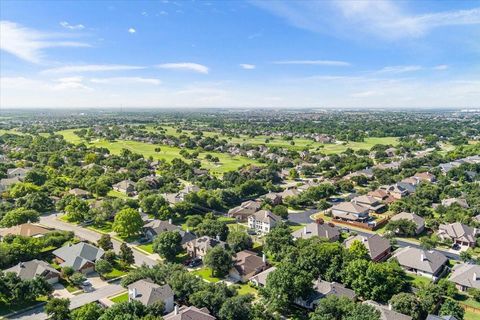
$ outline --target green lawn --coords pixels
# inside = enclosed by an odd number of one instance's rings
[[[116,268],[112,268],[114,269],[109,273],[103,275],[103,277],[107,280],[109,280],[117,278],[123,276],[128,272],[124,271],[123,271]]]
[[[480,320],[480,314],[472,312],[473,311],[465,311],[464,318],[464,320]]]
[[[129,196],[121,192],[114,190],[110,190],[107,194],[107,196],[116,198],[127,199],[129,198]]]
[[[111,297],[108,299],[115,303],[119,303],[128,301],[128,292],[125,292],[121,294],[113,297]]]
[[[431,279],[430,279],[426,277],[413,274],[407,273],[407,281],[409,281],[414,287],[418,287],[422,285],[425,285],[431,283]]]
[[[255,288],[251,286],[247,283],[248,284],[243,284],[239,285],[238,294],[241,295],[251,294],[255,296],[259,295],[258,294],[258,290]]]
[[[96,225],[89,226],[86,228],[101,233],[108,233],[112,232],[112,224],[114,224],[110,221],[106,221],[103,225],[98,226]]]
[[[137,246],[137,247],[151,254],[155,253],[153,251],[153,244],[151,243],[146,243],[148,244],[144,244]]]
[[[215,277],[214,276],[213,278],[211,269],[207,267],[205,267],[198,270],[192,272],[193,274],[198,276],[210,282],[212,282],[214,283],[219,281],[223,279]]]

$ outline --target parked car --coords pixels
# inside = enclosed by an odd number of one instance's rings
[[[460,248],[461,248],[459,244],[455,243],[452,245],[452,249],[455,250],[460,250]]]
[[[194,268],[200,266],[202,264],[202,260],[199,258],[195,258],[190,261],[190,262],[187,266],[190,268]]]

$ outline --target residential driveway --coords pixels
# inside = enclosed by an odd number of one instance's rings
[[[56,298],[70,298],[74,297],[74,295],[67,291],[63,285],[59,283],[57,283],[53,285],[54,293],[53,291],[53,296]]]
[[[117,283],[119,282],[114,282],[116,283],[111,283],[97,290],[90,292],[81,294],[76,296],[71,300],[70,309],[72,310],[80,307],[86,304],[97,301],[115,295],[120,294],[126,290]],[[47,315],[43,311],[43,306],[42,306],[31,310],[30,310],[22,314],[7,318],[9,319],[32,320],[43,320],[47,319]]]
[[[100,278],[99,274],[95,272],[96,273],[92,273],[87,276],[88,281],[93,285],[91,286],[95,289],[98,289],[104,287],[108,285],[108,283]]]
[[[91,230],[59,220],[55,214],[51,214],[49,215],[45,215],[40,217],[40,224],[44,225],[48,227],[66,231],[73,231],[76,235],[78,237],[89,241],[95,243],[101,238],[101,234]],[[140,266],[144,264],[151,266],[155,265],[159,262],[150,258],[146,255],[142,253],[137,250],[133,249],[133,253],[135,260],[135,265]],[[115,250],[118,254],[120,248],[121,242],[112,238],[112,242]]]
[[[307,224],[313,222],[313,220],[309,217],[313,214],[319,211],[318,209],[312,209],[301,212],[295,213],[289,213],[287,220],[293,223],[303,224]]]

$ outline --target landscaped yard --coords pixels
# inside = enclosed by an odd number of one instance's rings
[[[128,301],[128,292],[125,292],[121,294],[116,296],[110,297],[109,300],[115,303],[119,303]]]
[[[144,244],[137,246],[137,247],[151,254],[155,253],[153,251],[153,244],[151,243],[146,243],[148,244]]]
[[[426,277],[413,274],[409,273],[407,273],[407,281],[409,281],[414,287],[418,287],[422,285],[425,285],[431,283],[431,279],[430,279]]]
[[[242,284],[238,286],[240,286],[238,290],[238,294],[241,295],[251,294],[255,296],[259,295],[258,294],[258,290],[255,288],[251,286],[247,283],[248,284]]]
[[[41,297],[36,300],[37,301],[23,303],[24,304],[13,307],[11,306],[7,306],[7,305],[4,301],[0,300],[0,318],[3,316],[16,311],[23,310],[34,305],[40,303],[48,301],[48,297]]]
[[[109,273],[104,274],[103,277],[107,280],[109,280],[117,278],[125,275],[128,271],[123,271],[119,269],[115,268],[113,268],[113,270]]]
[[[198,270],[191,272],[194,274],[210,282],[215,282],[213,283],[223,280],[220,278],[214,277],[212,276],[212,272],[210,268],[205,267]]]

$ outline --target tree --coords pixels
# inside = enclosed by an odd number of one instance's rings
[[[238,231],[232,231],[228,234],[227,241],[231,249],[235,252],[237,252],[248,249],[251,249],[253,244],[251,237],[245,232],[240,230],[236,230]]]
[[[233,262],[231,254],[220,245],[217,245],[211,249],[207,251],[207,252],[204,258],[204,262],[207,267],[211,268],[212,272],[212,276],[222,277],[226,275],[232,266]]]
[[[79,222],[85,220],[90,210],[89,206],[87,202],[76,197],[74,197],[65,208],[65,211],[69,220]]]
[[[299,175],[297,171],[293,168],[291,170],[290,168],[289,175],[290,179],[294,180],[299,178]]]
[[[288,216],[288,210],[286,206],[282,205],[276,205],[272,210],[273,213],[279,216],[283,219],[286,219]]]
[[[197,224],[196,233],[199,236],[205,236],[205,235],[216,239],[217,235],[220,239],[220,240],[225,241],[227,238],[229,231],[229,230],[225,222],[217,220],[211,219],[205,219],[203,222],[198,225]]]
[[[265,251],[271,254],[276,258],[280,258],[282,251],[286,249],[286,247],[293,245],[293,238],[290,230],[288,226],[284,223],[280,223],[268,233],[265,238]]]
[[[81,285],[86,279],[85,275],[79,272],[76,272],[72,274],[69,279],[71,283],[77,286]]]
[[[98,259],[95,263],[95,271],[102,275],[106,274],[112,271],[113,269],[112,265],[106,260],[104,259]]]
[[[310,294],[312,286],[313,276],[309,273],[299,268],[296,264],[289,261],[284,261],[278,265],[276,270],[272,272],[268,275],[265,288],[261,293],[274,310],[279,311],[287,311],[297,298],[305,298]]]
[[[127,244],[123,242],[120,247],[119,257],[121,261],[128,265],[133,264],[135,263],[135,259],[134,256],[133,251]]]
[[[29,222],[35,222],[39,220],[39,216],[38,212],[34,210],[30,210],[23,208],[19,208],[9,211],[5,214],[0,222],[0,226],[5,227],[10,227],[21,224]]]
[[[400,219],[395,221],[391,220],[389,221],[386,227],[386,230],[394,233],[399,235],[408,236],[412,236],[416,234],[416,225],[414,222],[407,219]]]
[[[147,307],[140,302],[141,301],[134,300],[126,302],[117,303],[110,307],[106,309],[102,315],[97,320],[123,320],[121,319],[130,320],[137,320],[141,319],[147,315]]]
[[[461,320],[465,317],[464,316],[465,311],[460,305],[457,301],[447,298],[444,302],[441,307],[439,311],[439,314],[443,316],[454,316],[456,319]]]
[[[114,264],[116,259],[117,259],[117,256],[114,250],[108,250],[107,252],[106,250],[103,256],[103,259],[107,261],[111,264]]]
[[[100,238],[97,242],[97,245],[105,251],[111,250],[115,249],[113,247],[113,244],[111,240],[111,236],[108,234],[102,234]]]
[[[465,262],[467,262],[471,260],[472,258],[472,256],[471,252],[467,251],[464,251],[460,252],[460,259]]]
[[[154,215],[163,219],[167,219],[171,217],[172,212],[167,202],[164,197],[158,194],[152,194],[142,198],[140,202],[140,206],[145,213]]]
[[[345,297],[339,297],[334,295],[330,295],[320,300],[314,312],[310,315],[310,320],[380,320],[380,312],[373,307],[369,305],[355,302]]]
[[[153,242],[153,251],[157,253],[168,261],[172,261],[177,257],[175,256],[182,251],[181,242],[182,238],[178,231],[164,231],[155,238]]]
[[[94,302],[93,303],[89,303],[83,306],[72,311],[71,312],[71,320],[96,320],[103,314],[104,310],[98,303]]]
[[[49,300],[45,306],[45,311],[51,320],[66,320],[70,319],[70,312],[69,308],[70,304],[70,300],[68,299],[64,299],[54,298],[50,300]]]
[[[251,303],[253,299],[253,295],[239,295],[230,298],[225,301],[219,311],[218,315],[220,319],[225,320],[251,320]]]
[[[124,237],[130,237],[138,234],[143,226],[143,221],[138,211],[134,209],[130,208],[126,208],[121,210],[115,215],[114,222],[112,226],[112,229],[119,234]]]
[[[365,245],[360,241],[359,240],[355,240],[350,246],[348,250],[349,256],[353,259],[359,259],[370,260],[370,257],[369,252]]]
[[[422,305],[418,298],[414,294],[408,293],[400,293],[395,295],[391,298],[389,302],[394,310],[403,314],[411,316],[413,320],[417,320],[424,319],[426,314],[422,307]]]

